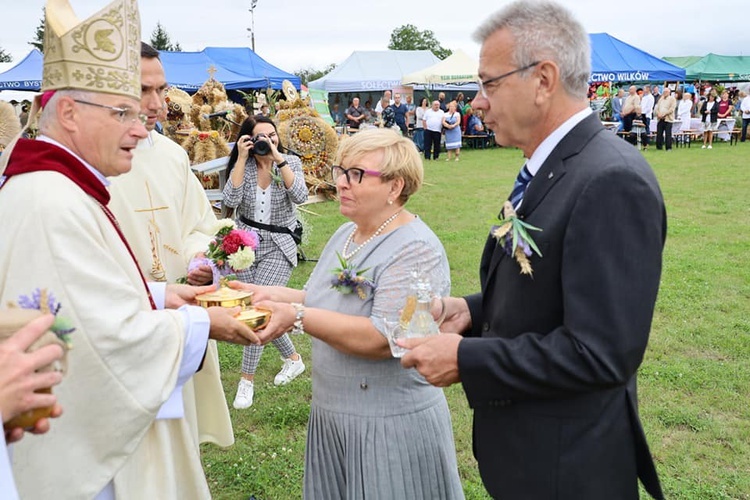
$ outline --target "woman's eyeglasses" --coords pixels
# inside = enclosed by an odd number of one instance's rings
[[[348,183],[351,184],[357,184],[362,182],[363,177],[365,174],[377,177],[381,177],[382,172],[374,170],[365,169],[354,167],[346,169],[341,166],[335,165],[331,167],[332,178],[335,183],[342,175],[345,175]]]

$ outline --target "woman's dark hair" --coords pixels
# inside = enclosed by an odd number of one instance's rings
[[[429,107],[430,102],[429,101],[426,97],[423,97],[420,101],[420,108],[425,102]]]
[[[239,156],[237,141],[244,135],[253,136],[253,132],[257,124],[262,123],[267,123],[272,125],[278,135],[278,132],[276,124],[270,117],[262,116],[253,116],[247,118],[242,124],[239,131],[234,145],[229,156],[228,165],[226,169],[226,173],[227,179],[230,174]],[[279,142],[277,149],[281,152],[283,148],[279,137]]]

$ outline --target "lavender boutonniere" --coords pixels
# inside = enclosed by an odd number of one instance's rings
[[[367,296],[367,293],[375,290],[375,285],[373,281],[363,275],[369,268],[358,270],[353,264],[349,262],[337,252],[337,256],[341,267],[332,270],[334,276],[331,280],[331,288],[335,289],[343,294],[347,294],[356,293],[360,299],[364,300]]]
[[[18,307],[25,309],[35,309],[40,311],[45,314],[50,313],[54,315],[55,319],[50,329],[69,349],[71,347],[70,336],[75,330],[75,328],[69,319],[58,315],[62,306],[55,298],[53,294],[44,288],[36,288],[30,296],[22,295],[18,297]]]
[[[493,226],[491,233],[508,255],[514,258],[521,268],[521,274],[532,275],[533,272],[529,258],[534,252],[541,258],[542,254],[531,236],[530,231],[542,231],[542,229],[527,223],[518,218],[514,209],[510,202],[506,201],[503,207],[503,218],[498,226]]]

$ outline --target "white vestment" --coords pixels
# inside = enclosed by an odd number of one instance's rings
[[[195,254],[206,250],[216,224],[216,218],[200,182],[190,169],[187,153],[177,143],[152,130],[150,134],[151,145],[148,140],[142,140],[134,153],[131,172],[109,179],[111,184],[109,188],[112,198],[108,206],[117,218],[147,280],[174,282],[187,274],[188,263]],[[183,387],[185,414],[197,443],[210,442],[226,447],[234,443],[233,430],[220,376],[220,368],[216,342],[211,340],[208,346],[202,369]]]
[[[14,447],[13,466],[21,499],[91,499],[112,483],[118,499],[207,499],[210,495],[197,450],[185,418],[155,420],[158,411],[177,386],[183,359],[193,342],[188,339],[183,311],[152,310],[139,270],[102,207],[71,180],[58,172],[40,171],[11,177],[0,190],[0,218],[3,222],[3,235],[0,239],[0,302],[17,301],[20,295],[29,295],[36,286],[50,290],[62,305],[60,314],[70,319],[77,329],[72,336],[73,349],[68,354],[68,374],[54,392],[65,411],[62,417],[54,420],[48,434],[26,437]]]

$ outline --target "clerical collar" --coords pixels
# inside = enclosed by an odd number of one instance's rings
[[[548,157],[563,138],[579,123],[591,114],[592,110],[588,106],[573,115],[550,134],[536,149],[526,164],[528,169],[532,176],[536,174]]]
[[[54,145],[64,150],[68,153],[74,157],[80,162],[106,187],[110,185],[110,181],[99,171],[67,147],[59,142],[47,136],[43,135],[38,135],[36,140],[49,143]]]

